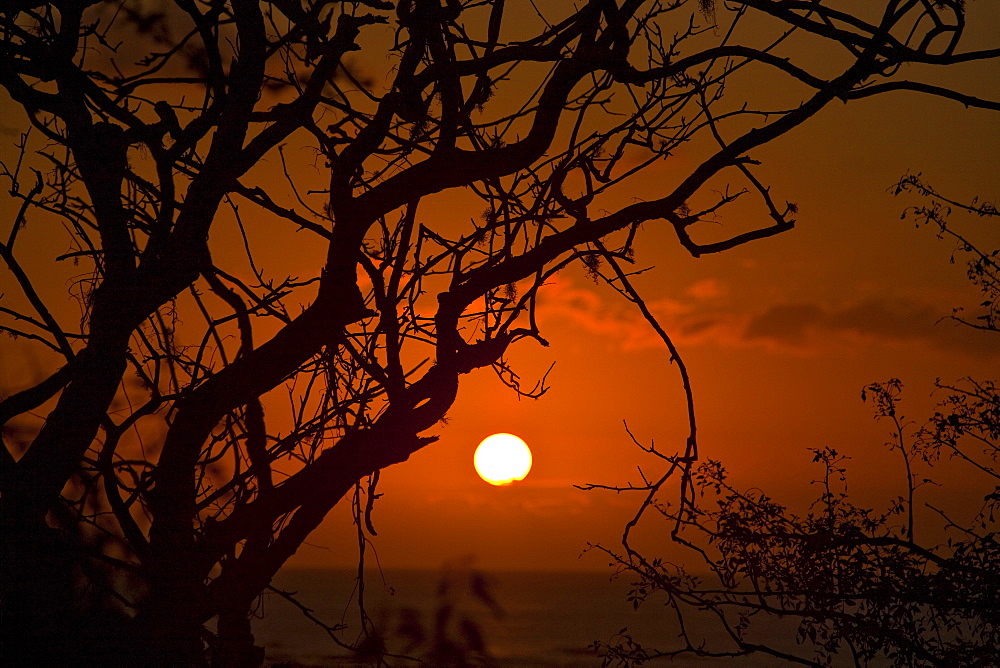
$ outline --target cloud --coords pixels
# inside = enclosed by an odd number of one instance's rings
[[[544,325],[569,324],[577,330],[604,337],[625,352],[663,347],[663,343],[634,305],[597,286],[577,285],[569,279],[559,277],[545,286],[540,292],[541,307],[539,313]],[[664,298],[646,301],[646,305],[677,345],[692,345],[710,340],[735,343],[742,330],[742,320],[724,310],[722,298],[728,294],[727,286],[714,279],[707,279],[691,285],[678,299]]]
[[[681,293],[678,299],[664,298],[647,302],[647,306],[677,345],[689,347],[704,344],[729,347],[761,347],[796,354],[819,354],[830,348],[867,342],[889,345],[910,344],[963,352],[975,356],[991,356],[1000,353],[995,334],[978,332],[946,318],[948,312],[938,304],[912,297],[902,297],[892,300],[868,296],[831,303],[796,300],[761,306],[731,297],[730,287],[715,278],[696,282]],[[622,350],[631,351],[662,347],[662,342],[633,305],[596,286],[578,285],[565,278],[558,278],[542,290],[540,315],[545,325],[568,324],[579,330],[606,338]]]
[[[495,494],[485,483],[477,482],[473,490],[457,490],[439,489],[429,494],[422,502],[434,508],[436,513],[441,508],[468,508],[496,517],[524,514],[540,517],[557,518],[575,515],[587,515],[593,513],[594,502],[599,499],[593,494],[573,489],[573,484],[579,484],[579,480],[562,480],[548,479],[540,481],[534,480],[529,476],[526,480],[504,489],[505,494]],[[602,499],[600,505],[607,505]]]
[[[892,343],[915,342],[977,355],[991,355],[997,352],[995,336],[971,329],[943,316],[941,309],[935,306],[903,298],[890,301],[872,298],[835,305],[823,305],[801,302],[775,305],[749,319],[743,334],[745,340],[767,342],[780,345],[815,346],[832,337],[851,340],[878,341]]]
[[[605,337],[610,341],[615,341],[623,350],[634,350],[654,347],[658,342],[656,335],[634,307],[621,299],[612,301],[603,297],[595,288],[575,286],[570,280],[558,277],[550,282],[539,292],[541,303],[540,316],[546,324],[568,324],[579,330]]]
[[[717,279],[709,278],[697,282],[690,286],[685,292],[689,295],[698,299],[704,300],[717,298],[728,293],[727,287]]]
[[[782,304],[770,308],[761,314],[751,317],[743,332],[743,339],[748,340],[768,340],[791,344],[800,344],[804,342],[808,329],[816,325],[823,319],[823,311],[817,306],[810,304]]]

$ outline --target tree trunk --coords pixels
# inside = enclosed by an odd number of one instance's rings
[[[255,668],[263,664],[264,656],[264,649],[255,645],[249,616],[251,602],[242,600],[234,602],[221,611],[218,618],[217,633],[216,638],[212,645],[211,664],[212,668]]]

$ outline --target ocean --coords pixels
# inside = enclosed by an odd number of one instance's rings
[[[482,665],[534,668],[580,668],[600,666],[602,661],[587,647],[596,641],[606,641],[624,629],[644,646],[675,647],[678,628],[661,601],[650,600],[636,611],[627,599],[629,582],[604,573],[550,572],[478,572],[462,567],[448,571],[392,570],[365,574],[365,609],[371,624],[383,636],[389,650],[426,658],[434,646],[468,654],[481,645],[491,659]],[[267,666],[308,667],[365,665],[347,650],[337,646],[325,631],[304,616],[301,610],[276,593],[265,594],[254,631],[258,644],[265,647]],[[279,574],[272,585],[285,592],[297,592],[296,599],[327,625],[348,624],[340,637],[353,642],[360,628],[355,571],[343,570],[292,570]],[[724,664],[706,659],[682,658],[649,663],[653,666],[711,666]],[[727,666],[774,666],[774,659],[743,658]],[[401,659],[389,661],[393,665],[415,665]]]

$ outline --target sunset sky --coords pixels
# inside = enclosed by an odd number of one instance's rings
[[[880,509],[902,490],[904,474],[883,445],[890,435],[859,397],[863,385],[897,376],[905,383],[904,408],[908,417],[923,419],[937,400],[931,395],[935,378],[994,377],[1000,369],[1000,351],[992,337],[943,319],[956,307],[978,305],[978,294],[966,281],[963,265],[950,263],[953,245],[899,217],[904,207],[918,202],[888,192],[903,174],[920,172],[929,183],[961,200],[1000,198],[1000,122],[995,114],[905,92],[828,108],[803,128],[756,153],[777,197],[800,205],[795,230],[721,254],[693,260],[668,233],[651,228],[638,250],[636,265],[656,267],[636,280],[649,305],[680,348],[692,375],[697,404],[702,457],[723,459],[738,485],[762,487],[773,495],[801,505],[819,471],[806,448],[832,446],[852,456],[851,491]],[[681,450],[686,429],[682,389],[664,347],[634,307],[578,272],[566,271],[548,288],[540,318],[549,349],[523,342],[510,358],[529,385],[554,362],[549,392],[538,401],[519,400],[486,371],[467,376],[439,442],[382,474],[374,544],[383,566],[437,567],[449,558],[472,554],[482,568],[602,570],[608,560],[593,552],[580,556],[589,541],[615,547],[640,497],[574,489],[574,484],[639,482],[637,465],[657,474],[660,465],[634,447],[623,427],[626,420],[636,437],[668,451]],[[487,485],[473,472],[472,455],[482,437],[505,430],[522,436],[534,451],[533,469],[525,481],[501,489]],[[338,514],[296,555],[296,564],[354,564],[352,545],[345,543],[346,511]],[[1000,8],[982,2],[969,4],[970,21],[981,32],[969,35],[968,50],[989,44],[989,27],[1000,25]],[[988,96],[999,88],[1000,72],[994,69],[961,68],[952,74],[964,91]],[[630,194],[654,193],[675,167],[669,161],[642,176]],[[661,545],[666,527],[650,517],[643,535],[647,545]],[[450,199],[440,204],[441,216],[459,216]],[[951,483],[946,496],[962,498],[962,485]]]
[[[995,113],[966,109],[955,102],[899,93],[828,107],[804,127],[753,154],[778,200],[795,202],[799,209],[795,230],[718,255],[692,259],[667,230],[648,225],[635,257],[637,267],[656,267],[634,281],[681,351],[693,378],[702,458],[722,459],[739,486],[758,486],[798,504],[807,498],[816,469],[806,448],[830,445],[853,456],[851,490],[880,507],[901,490],[903,475],[886,451],[887,426],[875,423],[859,395],[863,385],[897,376],[904,382],[906,415],[919,420],[934,406],[933,382],[969,376],[992,377],[1000,370],[1000,349],[991,337],[945,320],[954,307],[979,303],[960,263],[950,263],[953,245],[899,217],[916,199],[891,196],[890,189],[905,172],[920,172],[928,183],[958,199],[1000,199],[1000,121]],[[589,541],[614,548],[640,497],[574,488],[586,484],[622,485],[640,480],[637,467],[656,475],[662,465],[635,447],[625,430],[667,452],[681,449],[687,428],[680,380],[666,350],[633,306],[576,270],[565,270],[541,292],[540,326],[551,347],[521,341],[508,359],[528,386],[556,363],[547,380],[551,389],[539,400],[519,399],[486,369],[466,376],[448,422],[431,431],[441,440],[382,473],[373,519],[378,535],[372,541],[382,567],[438,567],[448,559],[469,555],[487,569],[601,570],[608,560],[592,552],[581,556]],[[531,446],[534,465],[526,480],[504,487],[490,486],[476,475],[471,461],[478,442],[497,431],[517,434]],[[353,566],[358,556],[348,506],[343,502],[289,563],[295,566]],[[615,202],[654,195],[694,164],[682,154],[642,173]],[[29,355],[24,342],[2,342],[0,370],[21,384],[51,359]],[[998,3],[970,2],[967,50],[986,45],[1000,19]],[[967,93],[996,96],[1000,75],[995,66],[955,68],[949,78]],[[444,194],[421,205],[427,220],[472,219],[480,214],[461,194]],[[313,259],[297,238],[265,240],[281,251],[274,273],[293,273]],[[72,268],[45,288],[69,320],[76,311],[63,297]],[[34,230],[38,267],[66,249],[47,245],[43,232]],[[1,154],[9,161],[18,130],[4,112]],[[642,533],[644,544],[661,547],[664,528],[650,518]],[[738,208],[717,222],[740,228]],[[758,95],[793,95],[770,87]]]

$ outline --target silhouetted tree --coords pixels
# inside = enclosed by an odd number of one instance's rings
[[[36,382],[13,387],[1,402],[0,497],[3,656],[32,655],[32,663],[251,665],[259,661],[248,618],[262,589],[337,503],[353,503],[363,546],[379,471],[432,443],[465,374],[490,367],[515,392],[537,397],[504,361],[509,346],[527,340],[546,345],[534,316],[539,288],[557,271],[578,262],[638,302],[625,271],[646,228],[668,227],[692,256],[715,253],[792,229],[795,205],[782,203],[754,173],[753,151],[802,125],[827,105],[905,89],[995,110],[998,103],[901,76],[906,63],[945,67],[998,56],[960,48],[966,18],[960,1],[888,0],[857,15],[815,2],[622,0],[517,5],[497,0],[273,0],[52,2],[0,1],[0,85],[6,92],[4,120],[26,130],[2,163],[9,190],[0,253],[6,269],[0,328],[49,355]],[[764,224],[726,227],[728,236],[699,241],[699,221],[718,221],[729,202],[758,197]],[[640,202],[625,194],[633,176],[684,151],[686,172],[665,179],[657,196]],[[772,79],[801,95],[799,104],[728,98],[725,87],[739,78]],[[446,190],[478,201],[478,219],[424,214]],[[795,63],[792,34],[825,57],[821,73]],[[685,472],[697,458],[693,420],[691,438],[673,463]],[[61,292],[77,300],[79,318],[56,301]],[[749,29],[751,17],[778,31]]]
[[[938,666],[996,666],[1000,660],[1000,392],[995,381],[966,378],[952,384],[936,383],[936,393],[942,397],[932,417],[919,424],[902,415],[900,380],[869,384],[860,395],[872,405],[876,419],[890,424],[888,448],[899,456],[903,492],[880,509],[859,506],[848,493],[846,456],[831,447],[813,449],[813,461],[820,465],[819,494],[806,510],[786,506],[759,489],[739,490],[728,481],[724,464],[710,459],[691,469],[692,501],[679,506],[647,502],[671,523],[673,540],[693,550],[694,558],[679,565],[650,557],[630,548],[627,535],[625,555],[607,551],[621,570],[635,578],[631,596],[637,605],[651,599],[663,600],[682,625],[677,644],[654,650],[626,633],[598,648],[607,664],[638,665],[653,657],[687,655],[737,658],[759,653],[803,665],[828,666],[838,657],[855,665]],[[923,196],[920,204],[907,208],[903,217],[935,229],[939,236],[957,242],[954,257],[964,258],[969,278],[984,298],[972,315],[959,308],[952,317],[960,323],[998,334],[997,296],[1000,291],[999,250],[971,243],[970,238],[994,237],[1000,213],[990,201],[962,203],[944,196],[912,174],[897,184],[895,194],[913,192]],[[979,226],[951,221],[954,211],[979,219]],[[942,506],[938,499],[954,503],[956,497],[976,499],[980,505]]]

